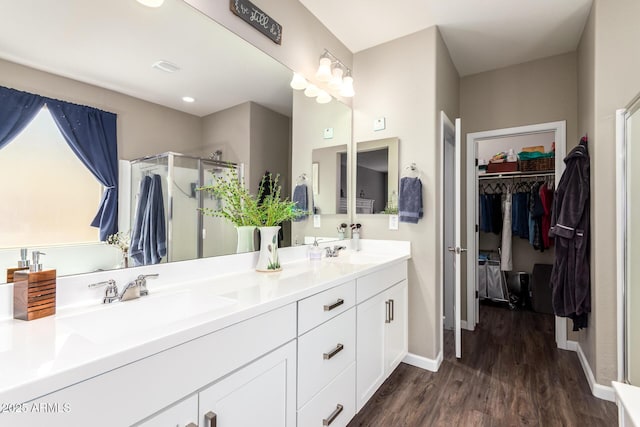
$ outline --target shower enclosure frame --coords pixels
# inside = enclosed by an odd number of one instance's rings
[[[204,185],[206,170],[213,168],[230,169],[237,169],[238,179],[241,183],[244,178],[244,164],[187,155],[170,151],[155,155],[147,156],[136,159],[130,161],[131,169],[138,163],[155,163],[155,166],[165,166],[160,161],[166,158],[167,175],[165,184],[167,185],[167,210],[166,215],[167,237],[167,251],[166,258],[167,262],[172,262],[173,243],[173,221],[174,211],[173,207],[174,195],[175,171],[175,158],[188,159],[197,161],[198,180],[200,186]],[[203,192],[197,190],[195,194],[196,200],[196,226],[199,231],[197,237],[196,258],[202,258],[204,250],[204,226],[203,215],[200,209],[204,208],[204,201]],[[134,184],[132,179],[131,184],[131,222],[135,221],[135,215],[136,203],[133,202],[137,192],[134,188]],[[150,171],[152,167],[145,170]]]

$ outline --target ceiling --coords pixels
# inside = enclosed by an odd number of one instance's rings
[[[85,0],[31,0],[9,1],[0,1],[0,15],[3,19],[0,28],[0,58],[110,89],[198,116],[202,116],[249,101],[253,101],[290,117],[292,100],[289,84],[292,71],[180,0],[166,0],[162,7],[155,9],[145,7],[132,0],[89,1]],[[177,65],[182,69],[172,74],[154,69],[150,65],[159,60],[165,60]],[[190,104],[182,102],[182,96],[193,96],[197,101]]]
[[[404,0],[400,2],[384,0],[299,0],[340,40],[355,53],[435,25],[439,27],[457,70],[461,76],[469,75],[576,50],[580,38],[591,7],[592,0]]]

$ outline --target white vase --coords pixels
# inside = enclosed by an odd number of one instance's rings
[[[278,254],[278,233],[281,226],[273,226],[271,227],[259,227],[260,235],[261,238],[259,259],[255,270],[262,272],[275,272],[281,270]]]
[[[255,226],[236,226],[237,234],[237,246],[236,253],[241,253],[252,252],[255,250],[254,243],[254,236]]]

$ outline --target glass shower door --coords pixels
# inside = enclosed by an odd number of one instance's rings
[[[200,231],[198,227],[198,193],[196,189],[199,185],[199,159],[171,154],[170,157],[173,161],[173,166],[170,170],[171,218],[169,224],[170,246],[169,250],[170,256],[169,261],[179,261],[195,259],[199,257],[198,248]]]

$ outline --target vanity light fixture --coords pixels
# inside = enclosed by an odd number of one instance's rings
[[[332,71],[332,76],[328,83],[330,88],[334,90],[338,90],[341,89],[343,82],[343,76],[344,70],[343,70],[341,65],[340,64],[336,64]]]
[[[320,63],[318,69],[316,73],[316,77],[319,81],[323,82],[327,82],[331,79],[332,75],[332,68],[331,70],[332,61],[331,54],[326,50],[320,58]]]
[[[320,90],[320,91],[316,98],[316,102],[320,104],[325,104],[331,102],[332,98],[330,94],[323,90]]]
[[[319,95],[320,91],[317,86],[313,84],[309,84],[306,88],[304,92],[304,94],[308,97],[316,97]]]
[[[353,78],[351,75],[351,71],[349,70],[348,69],[346,74],[343,78],[341,87],[339,92],[340,96],[347,97],[353,97],[355,93],[354,91],[353,84]]]
[[[189,96],[186,96],[182,97],[182,100],[187,103],[191,103],[195,102],[195,98]]]
[[[153,8],[157,8],[161,6],[164,2],[164,0],[137,0],[139,3],[145,6]]]
[[[293,89],[297,90],[301,90],[306,89],[309,84],[302,74],[298,73],[294,73],[293,77],[290,83],[290,85]]]

